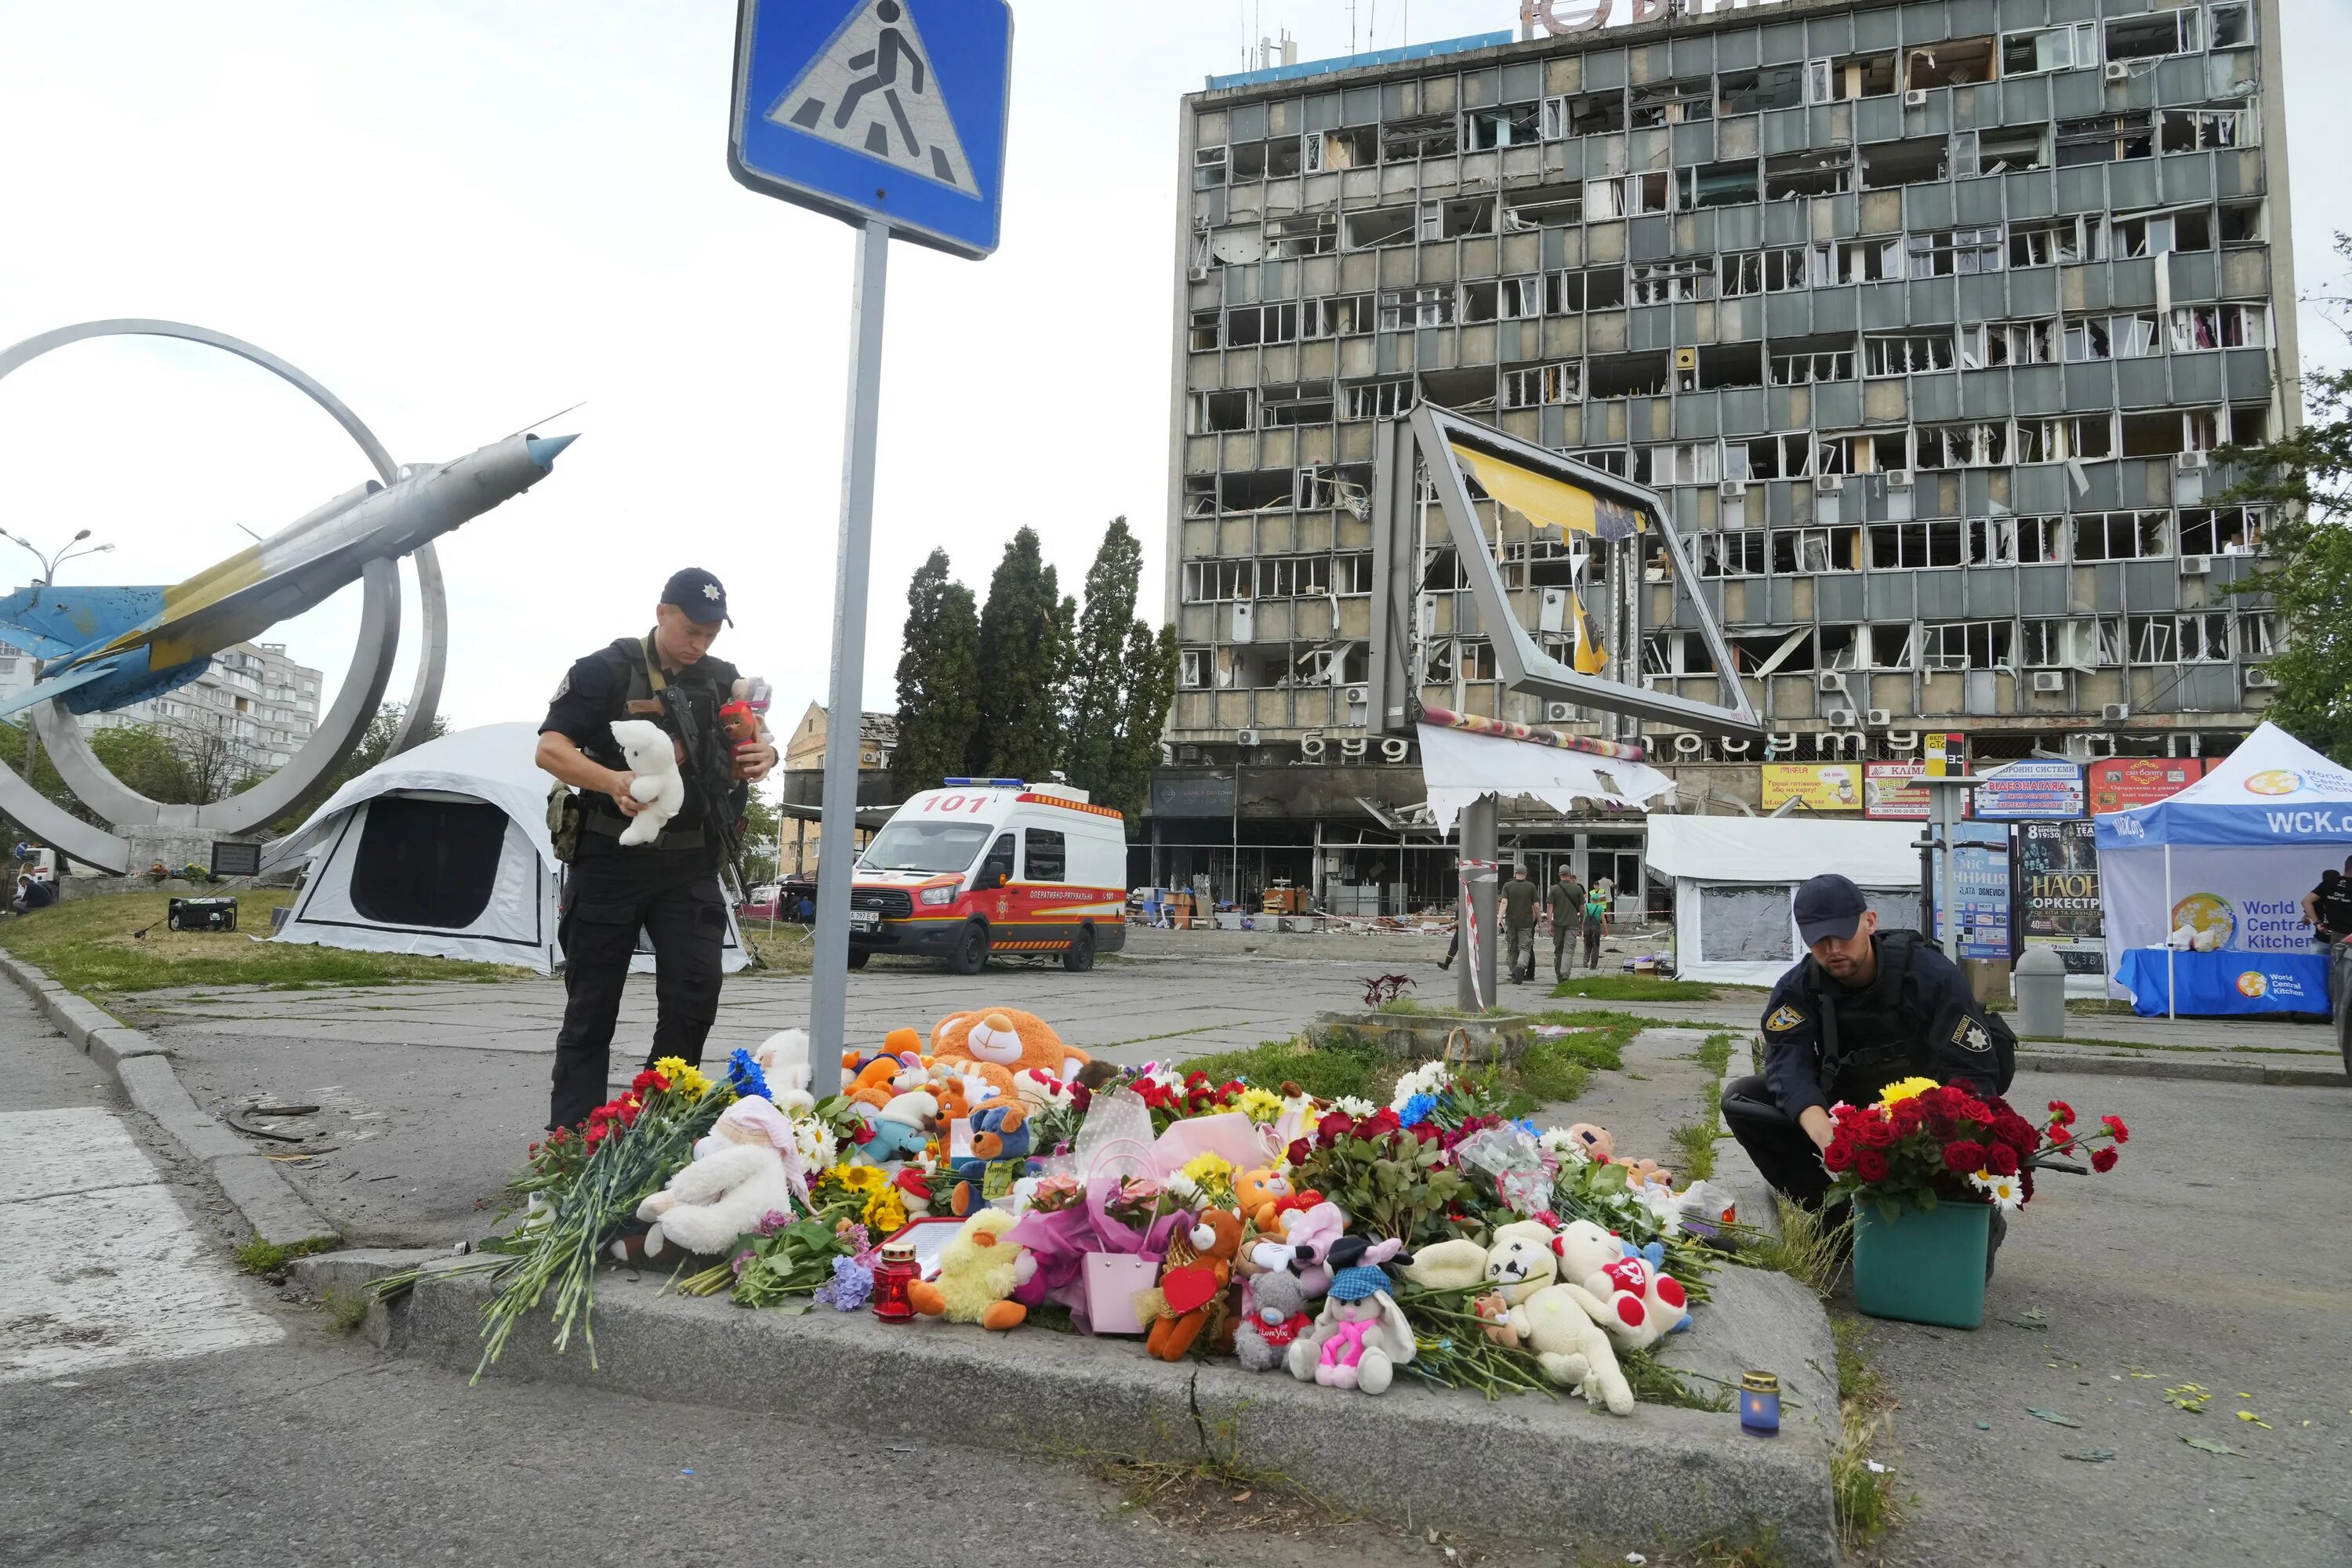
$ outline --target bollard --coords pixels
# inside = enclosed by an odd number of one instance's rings
[[[2065,1023],[2065,970],[2063,957],[2054,950],[2045,946],[2029,947],[2014,966],[2012,983],[2017,1000],[2017,1032],[2021,1039],[2063,1039]]]

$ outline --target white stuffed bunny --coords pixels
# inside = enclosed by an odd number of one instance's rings
[[[721,1255],[736,1238],[756,1229],[770,1212],[806,1212],[808,1200],[791,1121],[768,1100],[755,1096],[739,1100],[719,1116],[711,1137],[698,1146],[698,1158],[674,1174],[665,1188],[646,1198],[637,1210],[637,1218],[654,1222],[644,1240],[644,1254],[655,1258],[671,1242],[691,1253]]]
[[[813,1074],[809,1037],[805,1029],[785,1029],[772,1035],[751,1053],[766,1081],[771,1100],[786,1110],[811,1110],[816,1102],[810,1089]]]
[[[610,728],[634,777],[629,793],[646,808],[631,818],[616,841],[625,847],[653,843],[684,804],[685,786],[671,737],[656,723],[642,720],[612,721]]]

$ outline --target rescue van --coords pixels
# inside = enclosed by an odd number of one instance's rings
[[[962,975],[978,973],[991,954],[1057,954],[1071,972],[1090,970],[1097,954],[1124,948],[1127,844],[1122,814],[1089,802],[1086,790],[1007,779],[949,779],[940,789],[919,792],[899,807],[862,854],[855,868],[851,898],[848,966],[860,969],[873,953],[939,956]]]

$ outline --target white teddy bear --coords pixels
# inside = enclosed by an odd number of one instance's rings
[[[1547,1378],[1621,1415],[1630,1413],[1635,1402],[1608,1338],[1596,1319],[1602,1307],[1580,1288],[1555,1283],[1557,1261],[1552,1233],[1538,1221],[1520,1221],[1496,1227],[1490,1248],[1459,1238],[1423,1247],[1402,1271],[1409,1281],[1424,1289],[1461,1289],[1485,1281],[1496,1289],[1477,1309],[1495,1324],[1490,1331],[1533,1352]]]
[[[754,1096],[739,1100],[719,1115],[710,1138],[698,1145],[698,1158],[676,1173],[663,1190],[647,1197],[637,1209],[637,1218],[654,1223],[643,1240],[646,1257],[658,1256],[670,1242],[691,1253],[722,1255],[736,1238],[756,1229],[769,1213],[806,1212],[808,1200],[792,1122],[767,1100]]]
[[[685,785],[671,737],[656,723],[642,720],[612,721],[610,728],[634,777],[629,793],[646,808],[631,818],[616,841],[625,847],[654,842],[684,804]]]
[[[1565,1227],[1553,1242],[1562,1280],[1579,1287],[1590,1300],[1587,1310],[1618,1346],[1631,1350],[1645,1349],[1686,1320],[1687,1297],[1681,1285],[1612,1235],[1590,1222],[1577,1221]]]
[[[816,1101],[810,1089],[813,1073],[809,1036],[805,1030],[794,1028],[773,1033],[751,1053],[766,1081],[771,1101],[785,1110],[813,1110]]]

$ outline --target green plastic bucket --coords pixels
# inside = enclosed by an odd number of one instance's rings
[[[1983,1318],[1990,1207],[1984,1205],[1945,1203],[1930,1212],[1904,1207],[1890,1223],[1867,1198],[1855,1203],[1853,1272],[1855,1305],[1861,1312],[1878,1318],[1969,1329],[1979,1327]]]

